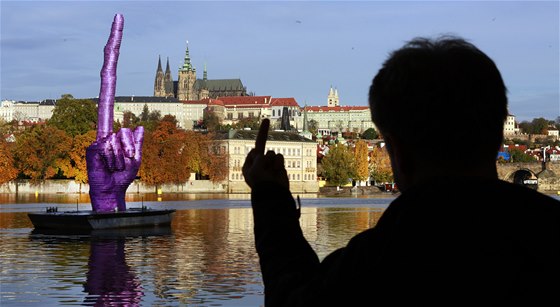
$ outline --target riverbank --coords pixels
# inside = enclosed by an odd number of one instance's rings
[[[320,187],[318,194],[322,196],[331,197],[344,197],[367,196],[392,197],[398,195],[398,193],[388,192],[382,191],[379,187],[373,186],[367,186],[345,187],[340,187],[338,190],[337,187],[331,186]]]

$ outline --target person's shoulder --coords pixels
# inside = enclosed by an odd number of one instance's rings
[[[556,212],[560,212],[560,200],[554,198],[550,196],[529,188],[515,184],[503,181],[498,181],[496,191],[503,203],[508,203],[516,206],[520,208],[538,208],[551,210]]]

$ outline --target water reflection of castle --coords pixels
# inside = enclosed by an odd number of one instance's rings
[[[208,98],[215,98],[227,96],[246,96],[247,92],[240,79],[208,79],[206,65],[205,65],[202,79],[197,79],[196,72],[196,68],[192,65],[187,44],[185,56],[183,65],[178,69],[178,81],[173,81],[168,58],[165,72],[163,71],[160,58],[158,62],[154,86],[154,97],[173,97],[182,101],[187,100],[200,100]]]

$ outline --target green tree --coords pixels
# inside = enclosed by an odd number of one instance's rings
[[[63,160],[68,158],[68,153],[72,147],[72,138],[63,131],[53,126],[35,125],[18,136],[14,150],[14,154],[15,164],[20,173],[31,178],[32,182],[37,182],[54,177],[58,173]]]
[[[368,147],[366,141],[360,140],[356,142],[354,154],[355,160],[355,175],[354,179],[361,181],[366,181],[369,177]]]
[[[364,139],[368,139],[370,140],[377,139],[379,136],[377,132],[374,128],[368,128],[362,133],[361,137]]]
[[[257,117],[247,117],[239,120],[235,123],[233,124],[233,128],[236,129],[240,129],[249,128],[252,130],[258,130],[260,125],[259,120]]]
[[[519,125],[520,128],[523,133],[532,134],[547,134],[547,130],[549,126],[554,126],[555,122],[552,120],[548,120],[544,118],[540,117],[542,118],[534,118],[531,122],[525,121],[521,122]]]
[[[313,136],[317,135],[318,131],[319,123],[315,120],[313,119],[308,121],[308,127],[309,131]]]
[[[509,150],[511,162],[535,162],[536,160],[532,156],[525,153],[522,150],[514,148],[510,150]]]
[[[354,165],[355,161],[353,153],[345,146],[339,144],[331,147],[328,153],[322,160],[323,171],[327,181],[337,186],[347,184],[349,179],[354,178],[355,174],[355,169]]]
[[[147,104],[144,104],[143,109],[143,110],[140,115],[140,121],[145,122],[147,122],[149,119],[149,109]]]
[[[158,126],[161,119],[161,114],[159,110],[150,111],[146,103],[143,108],[143,110],[139,118],[139,121],[136,126],[143,126],[146,131],[153,132],[157,127]],[[122,125],[126,127],[124,124]]]
[[[52,116],[48,121],[48,125],[52,126],[64,131],[69,135],[73,137],[77,135],[84,134],[91,130],[95,130],[97,122],[97,107],[93,101],[86,99],[74,99],[71,95],[67,94],[60,98],[56,103]]]

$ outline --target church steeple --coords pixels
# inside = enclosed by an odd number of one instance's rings
[[[313,137],[313,136],[309,130],[309,127],[307,115],[307,105],[306,103],[303,109],[303,125],[302,130],[299,134],[304,137],[308,139],[312,139]]]
[[[171,73],[169,62],[169,57],[167,57],[166,72],[165,70],[166,75],[167,73]]]
[[[158,59],[158,65],[155,78],[154,87],[154,96],[157,97],[164,97],[166,96],[164,82],[164,75],[161,64],[161,56],[159,56]]]
[[[161,71],[162,72],[163,72],[161,64],[161,56],[158,56],[158,66],[157,71],[156,73]]]
[[[173,82],[169,62],[169,57],[167,57],[166,71],[165,72],[164,77],[164,81],[165,97],[174,97]]]
[[[199,100],[199,94],[195,88],[196,76],[196,69],[192,66],[190,57],[189,53],[188,42],[187,40],[186,52],[185,53],[184,64],[179,68],[178,75],[177,98],[180,100]]]
[[[206,63],[204,63],[203,78],[204,81],[207,81],[207,70]]]
[[[188,40],[187,42],[186,50],[185,54],[184,63],[180,70],[185,71],[189,71],[193,70],[194,72],[195,68],[191,65],[190,54],[189,56]]]

